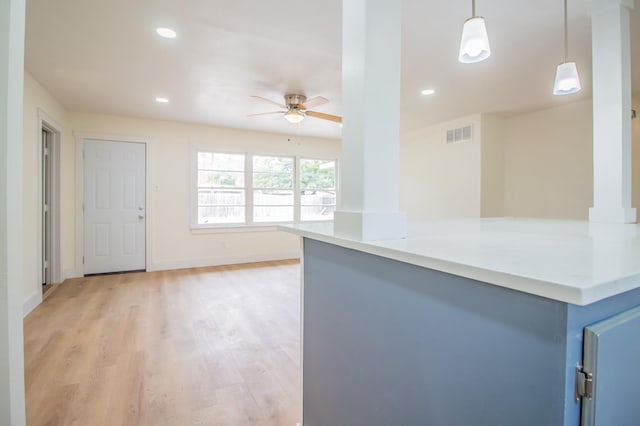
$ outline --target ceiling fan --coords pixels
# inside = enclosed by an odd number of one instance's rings
[[[276,105],[284,110],[282,110],[248,115],[255,116],[275,114],[283,114],[285,119],[289,122],[294,124],[299,123],[307,116],[332,121],[338,123],[342,123],[342,117],[310,110],[309,109],[329,102],[325,97],[318,96],[308,99],[304,95],[296,94],[288,94],[284,96],[284,104],[259,96],[250,96],[253,98]]]

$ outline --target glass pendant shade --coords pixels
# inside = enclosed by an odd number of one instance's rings
[[[487,33],[484,18],[479,16],[475,16],[466,20],[463,27],[463,31],[460,46],[459,57],[459,61],[463,63],[474,63],[482,61],[486,59],[490,56],[491,52]]]
[[[581,90],[581,85],[577,69],[575,62],[565,62],[558,65],[556,72],[555,81],[553,92],[554,95],[566,95],[575,93]]]
[[[564,0],[564,10],[563,14],[564,22],[563,28],[564,32],[564,62],[557,66],[553,91],[553,95],[567,95],[575,93],[581,90],[581,85],[577,69],[576,63],[567,61],[568,53],[568,23],[567,0]]]
[[[305,117],[303,113],[296,109],[290,109],[290,110],[286,112],[284,116],[286,120],[293,124],[296,124],[301,122]]]

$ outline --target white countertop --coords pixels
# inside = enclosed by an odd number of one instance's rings
[[[640,287],[640,225],[595,224],[586,222],[533,219],[492,218],[439,221],[409,224],[407,239],[364,242],[344,238],[334,235],[332,223],[308,223],[281,227],[281,229],[306,237],[412,264],[576,305],[586,305]]]

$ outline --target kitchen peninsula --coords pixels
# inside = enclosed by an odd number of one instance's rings
[[[640,225],[601,224],[576,221],[501,218],[443,221],[409,225],[407,239],[364,242],[337,237],[330,223],[294,225],[282,228],[303,237],[303,400],[304,424],[397,425],[580,425],[581,405],[593,403],[575,401],[576,365],[583,363],[583,328],[640,306]],[[614,407],[623,418],[638,419],[637,407]],[[638,374],[637,369],[627,375],[631,383]]]

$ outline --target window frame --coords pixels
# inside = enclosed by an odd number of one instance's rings
[[[306,223],[316,223],[329,222],[333,220],[301,220],[301,160],[310,160],[331,161],[335,162],[335,178],[336,206],[339,198],[339,159],[335,157],[316,155],[303,155],[268,152],[211,148],[204,146],[192,146],[190,158],[190,195],[190,228],[193,233],[226,232],[253,232],[274,230],[279,225]],[[244,155],[245,166],[244,170],[245,212],[245,221],[241,223],[220,223],[198,224],[198,152],[219,154]],[[293,221],[265,222],[254,222],[253,217],[254,200],[253,171],[253,156],[292,158],[294,162],[293,173]]]
[[[247,206],[249,202],[249,195],[247,191],[248,186],[246,180],[247,173],[246,173],[248,153],[242,152],[236,152],[220,150],[213,151],[200,148],[196,148],[192,150],[191,179],[190,215],[191,221],[191,228],[226,227],[244,226],[246,222]],[[198,193],[199,187],[198,183],[199,179],[198,173],[201,169],[198,166],[198,155],[200,152],[216,154],[237,155],[244,155],[244,187],[236,187],[245,191],[244,203],[245,202],[244,208],[245,222],[198,224],[198,216],[199,200]]]

